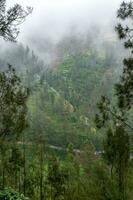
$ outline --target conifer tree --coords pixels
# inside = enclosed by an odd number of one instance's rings
[[[23,131],[27,126],[27,121],[26,116],[27,110],[27,106],[26,104],[29,93],[28,89],[23,86],[20,79],[16,74],[15,70],[10,66],[9,66],[8,70],[0,73],[0,136],[1,140],[5,140],[6,139],[10,140],[13,139],[17,139]]]
[[[132,27],[128,26],[133,19],[133,6],[132,2],[127,3],[123,2],[120,7],[117,13],[117,17],[121,20],[126,21],[126,20],[131,21],[125,26],[119,23],[116,27],[116,30],[120,39],[124,41],[124,47],[130,50],[130,57],[123,60],[124,67],[123,68],[123,72],[121,77],[119,83],[115,84],[115,94],[117,101],[115,105],[110,102],[107,97],[102,96],[100,104],[98,102],[99,113],[96,117],[95,120],[98,128],[103,127],[101,126],[109,127],[107,133],[107,138],[104,145],[104,155],[106,159],[111,166],[111,168],[115,167],[115,171],[117,175],[118,184],[119,192],[119,200],[126,200],[126,190],[127,174],[129,165],[130,153],[130,143],[129,130],[132,131],[133,129],[128,120],[127,116],[132,108],[133,98],[133,56],[132,58],[133,52],[133,31]],[[112,129],[113,126],[113,131]],[[112,174],[112,169],[111,172]]]

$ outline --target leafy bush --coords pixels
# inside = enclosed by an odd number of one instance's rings
[[[11,189],[7,188],[5,189],[0,191],[0,200],[29,200],[29,198],[23,196],[25,195],[21,194],[20,194]]]

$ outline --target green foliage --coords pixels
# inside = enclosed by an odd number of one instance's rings
[[[124,44],[125,48],[131,49],[131,57],[124,59],[123,62],[124,66],[122,75],[119,82],[115,86],[115,92],[116,90],[115,96],[118,102],[114,104],[112,103],[108,103],[106,97],[102,97],[102,101],[98,105],[100,113],[99,115],[96,115],[96,119],[97,127],[100,128],[105,125],[105,121],[109,126],[113,127],[107,130],[107,135],[104,146],[104,157],[107,161],[111,168],[111,176],[113,172],[113,166],[115,169],[116,178],[119,191],[119,200],[123,200],[127,199],[127,177],[129,168],[130,150],[130,139],[129,130],[133,130],[129,123],[129,118],[126,116],[130,113],[128,111],[132,109],[132,104],[133,76],[132,78],[133,70],[133,65],[132,52],[133,46],[132,35],[133,37],[132,29],[128,25],[125,27],[119,24],[116,28],[119,38],[124,40]],[[123,2],[120,7],[118,11],[118,16],[122,21],[127,19],[132,21],[133,11],[133,7],[132,2],[128,3]]]
[[[5,189],[1,191],[0,192],[0,200],[29,200],[29,198],[23,196],[25,195],[21,194],[20,194],[11,189],[7,189],[9,188]]]
[[[48,167],[48,183],[50,184],[51,188],[51,198],[53,197],[54,200],[59,199],[61,199],[61,197],[63,194],[65,190],[65,184],[68,178],[68,174],[67,171],[63,170],[60,166],[60,164],[56,157],[53,157],[50,161]]]
[[[131,55],[129,58],[125,58],[123,61],[124,66],[123,71],[123,73],[118,84],[116,84],[116,94],[118,98],[118,104],[119,108],[128,110],[131,109],[133,96],[132,97],[133,83],[133,76],[132,78],[133,70],[133,60],[132,56],[133,50],[133,42],[132,38],[133,32],[131,25],[130,27],[130,22],[132,23],[133,10],[133,6],[132,2],[127,3],[123,2],[121,5],[119,10],[118,11],[118,18],[126,22],[126,20],[128,20],[126,26],[122,24],[118,24],[118,25],[116,28],[116,30],[120,39],[124,40],[124,45],[127,49],[131,50]]]
[[[28,89],[24,88],[24,87],[21,82],[20,78],[16,75],[15,71],[10,65],[8,69],[6,72],[1,72],[0,75],[0,90],[1,94],[0,103],[1,104],[0,111],[1,115],[0,116],[0,135],[1,139],[8,137],[9,140],[9,138],[18,137],[27,126],[27,122],[26,117],[27,108],[26,103],[28,95]]]

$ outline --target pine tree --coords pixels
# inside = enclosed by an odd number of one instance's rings
[[[132,108],[133,98],[133,60],[132,56],[133,52],[133,29],[127,25],[118,24],[116,28],[119,38],[124,40],[124,44],[125,48],[130,49],[131,53],[130,57],[123,60],[124,67],[123,68],[123,72],[121,77],[119,83],[115,84],[115,95],[117,99],[117,104],[111,104],[107,97],[102,97],[101,101],[98,105],[99,110],[100,114],[96,115],[95,121],[98,127],[99,128],[103,126],[107,127],[113,127],[108,129],[107,133],[107,137],[104,146],[104,155],[106,159],[111,166],[111,168],[115,167],[115,171],[117,175],[118,184],[119,192],[119,200],[126,200],[126,189],[127,175],[129,166],[130,152],[130,143],[129,130],[133,130],[133,129],[128,120],[127,116],[129,112]],[[118,18],[124,21],[127,19],[132,23],[133,17],[133,6],[132,2],[127,3],[123,2],[120,7],[117,14]],[[131,24],[130,22],[126,24]]]
[[[0,139],[3,140],[7,139],[8,140],[16,139],[20,136],[23,131],[27,126],[27,121],[26,117],[27,111],[27,106],[26,104],[29,93],[28,89],[23,86],[20,79],[16,74],[15,70],[10,66],[9,66],[8,70],[0,73],[0,121]]]

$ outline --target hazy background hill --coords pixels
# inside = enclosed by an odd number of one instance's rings
[[[62,38],[58,42],[54,43],[50,40],[38,42],[42,47],[44,54],[39,53],[28,46],[19,43],[17,44],[11,44],[3,45],[3,47],[0,51],[0,65],[1,69],[6,69],[8,64],[10,64],[15,68],[22,78],[24,84],[31,88],[31,94],[28,102],[30,127],[29,132],[30,138],[35,139],[40,132],[42,132],[50,144],[61,146],[67,146],[71,141],[78,149],[87,138],[89,138],[97,148],[101,148],[103,138],[105,134],[97,134],[93,120],[95,115],[97,103],[101,95],[106,95],[111,98],[113,91],[113,84],[117,82],[122,68],[122,58],[125,51],[115,36],[113,32],[104,32],[100,31],[99,27],[94,27],[93,30],[89,31],[85,34],[81,33],[72,32]]]

